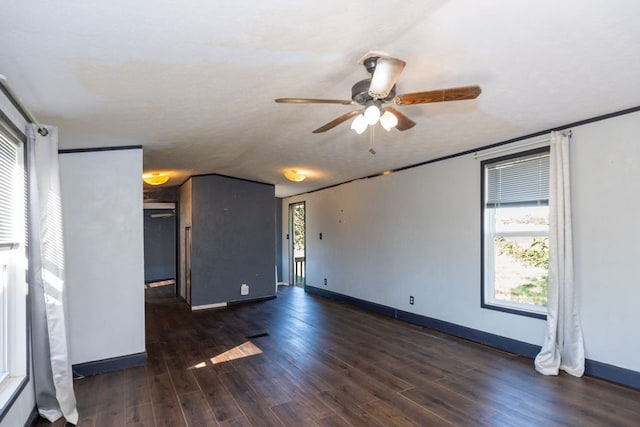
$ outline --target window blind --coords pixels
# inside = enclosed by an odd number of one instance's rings
[[[517,158],[485,165],[485,174],[486,185],[485,202],[486,207],[542,205],[548,204],[549,194],[549,153],[541,153],[533,155]]]
[[[17,145],[6,138],[0,130],[0,245],[4,246],[12,244],[15,240],[14,232],[15,190],[15,179],[17,170],[18,158],[18,149]]]

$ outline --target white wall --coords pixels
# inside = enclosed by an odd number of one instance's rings
[[[288,204],[306,200],[307,242],[307,284],[373,302],[537,345],[542,344],[546,328],[546,321],[480,308],[480,162],[470,154],[392,174],[353,182],[333,188],[283,199],[283,224],[287,224]],[[572,148],[576,278],[580,289],[579,303],[582,314],[587,358],[640,372],[640,342],[637,330],[640,318],[637,302],[640,298],[640,264],[635,259],[640,251],[640,230],[635,219],[640,208],[640,112],[573,128]],[[288,273],[287,244],[283,244],[283,271]],[[415,305],[409,305],[409,295],[415,296]]]
[[[582,292],[579,296],[586,348],[588,358],[640,372],[640,264],[639,260],[640,246],[640,112],[574,129],[574,144],[571,151],[573,188],[572,199],[573,205],[575,278]]]
[[[71,362],[76,364],[145,352],[144,295],[143,205],[142,182],[142,149],[128,149],[60,154],[60,164],[66,252],[71,352]]]

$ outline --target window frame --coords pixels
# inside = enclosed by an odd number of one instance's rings
[[[27,139],[25,133],[17,129],[17,128],[0,109],[0,132],[8,141],[18,144],[18,161],[24,172],[23,176],[24,206],[24,231],[20,244],[21,248],[13,249],[15,254],[2,254],[15,257],[19,260],[13,267],[17,270],[11,273],[20,280],[17,286],[25,285],[24,301],[18,296],[6,303],[12,308],[8,313],[8,325],[15,324],[14,329],[8,331],[7,342],[13,342],[13,348],[7,348],[8,369],[8,375],[0,381],[0,423],[2,421],[24,389],[30,380],[30,362],[31,358],[29,341],[30,313],[30,306],[28,296],[28,289],[27,270],[28,266],[27,235],[26,231],[27,227],[26,213],[28,208],[28,176],[26,172],[28,163],[27,156]],[[19,325],[17,321],[21,316],[24,311],[24,323]],[[18,344],[21,340],[25,344],[24,347]]]
[[[481,272],[481,285],[480,289],[481,297],[481,308],[487,309],[534,318],[546,320],[547,307],[537,306],[530,304],[506,301],[497,303],[495,298],[487,298],[487,290],[492,289],[495,296],[495,291],[494,282],[488,284],[489,273],[493,278],[493,273],[495,269],[492,264],[488,265],[489,262],[493,261],[494,257],[487,254],[488,244],[487,237],[494,237],[496,232],[486,232],[487,219],[486,215],[489,210],[486,206],[487,191],[486,190],[486,169],[488,165],[539,154],[546,154],[550,153],[550,147],[546,146],[530,150],[523,151],[503,156],[491,158],[482,161],[480,165],[481,182],[480,186],[481,222],[480,232],[481,254],[480,260]],[[535,232],[529,235],[534,236]]]

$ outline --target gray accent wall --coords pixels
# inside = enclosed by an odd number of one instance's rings
[[[192,236],[191,303],[192,307],[236,301],[258,299],[275,295],[276,201],[274,186],[217,175],[191,177],[192,188]],[[241,295],[241,284],[249,285],[249,295]]]

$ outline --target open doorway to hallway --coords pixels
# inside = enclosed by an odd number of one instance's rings
[[[174,203],[145,203],[144,208],[144,260],[145,288],[151,288],[163,286],[175,286],[176,280],[176,212]]]
[[[289,211],[289,265],[290,266],[289,279],[290,285],[304,286],[306,279],[306,254],[305,231],[306,227],[305,222],[305,201],[289,204]]]

